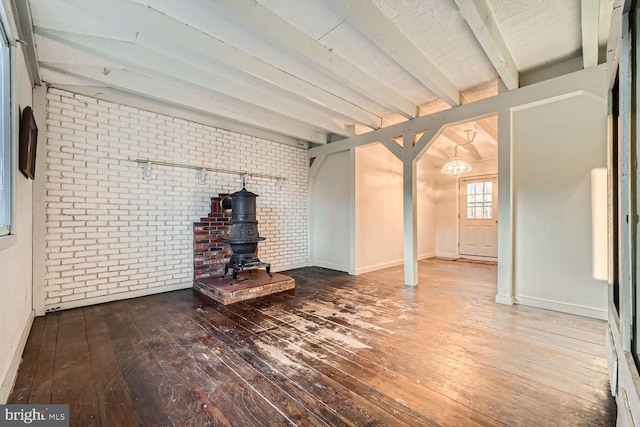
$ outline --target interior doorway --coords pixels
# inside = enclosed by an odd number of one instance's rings
[[[498,209],[497,204],[498,198],[497,179],[495,175],[460,178],[459,252],[461,256],[497,258],[498,254]]]

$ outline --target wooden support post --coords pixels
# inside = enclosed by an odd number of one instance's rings
[[[416,286],[418,282],[417,239],[417,224],[416,161],[412,151],[413,141],[413,132],[406,132],[403,135],[403,208],[404,233],[404,280],[405,286]]]
[[[349,169],[351,172],[349,175],[349,215],[350,221],[349,228],[350,236],[349,240],[350,244],[349,253],[349,274],[355,274],[357,266],[356,251],[357,247],[356,242],[357,235],[356,230],[356,152],[357,148],[354,147],[349,150]]]
[[[498,112],[498,278],[497,293],[495,297],[495,302],[510,305],[514,303],[513,280],[513,264],[514,260],[513,253],[513,215],[512,162],[513,154],[511,124],[512,126],[512,116],[511,109],[506,109]],[[500,81],[499,86],[499,92],[505,92],[509,89]]]
[[[632,170],[632,154],[631,149],[632,131],[631,100],[633,96],[632,89],[632,34],[629,25],[629,19],[626,15],[623,19],[622,32],[622,41],[619,68],[619,85],[621,105],[620,110],[620,129],[621,135],[619,148],[620,164],[620,182],[619,186],[620,202],[620,270],[619,274],[620,286],[620,329],[623,347],[624,351],[632,351],[631,344],[633,332],[633,303],[634,295],[633,286],[635,253],[633,247],[633,230],[632,223],[635,219],[633,204],[634,198],[631,176]]]

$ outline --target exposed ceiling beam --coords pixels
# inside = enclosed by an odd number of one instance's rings
[[[211,61],[222,63],[281,88],[296,96],[312,102],[321,107],[336,112],[362,125],[375,129],[381,127],[382,118],[337,95],[270,65],[228,44],[197,29],[177,21],[162,13],[141,4],[123,0],[66,0],[80,8],[96,14],[119,25],[126,25],[139,33],[136,42],[141,45],[188,62],[194,58],[174,46],[178,42],[183,45],[197,47],[202,62]]]
[[[306,58],[358,90],[362,94],[394,112],[409,118],[415,118],[417,111],[417,106],[387,86],[320,43],[310,36],[295,27],[254,0],[208,0],[204,5],[217,15],[225,16],[233,22],[237,22],[247,30],[278,45],[285,46],[301,56]]]
[[[581,0],[581,17],[582,39],[582,49],[583,63],[584,69],[598,64],[599,42],[598,38],[599,32],[600,0]]]
[[[305,123],[312,127],[317,127],[327,132],[349,137],[348,131],[320,113],[302,105],[294,103],[282,98],[275,102],[276,94],[244,86],[232,80],[213,74],[208,71],[142,47],[133,43],[97,37],[82,35],[59,31],[47,30],[35,27],[35,33],[44,37],[49,38],[85,51],[91,52],[131,67],[138,68],[155,75],[159,73],[178,80],[184,84],[196,85],[200,88],[216,92],[240,100]]]
[[[16,23],[21,39],[25,42],[24,47],[25,51],[25,57],[27,65],[27,70],[31,79],[35,85],[40,85],[41,81],[36,50],[32,29],[33,27],[30,10],[27,1],[21,0],[11,0],[12,7],[17,16]]]
[[[100,66],[48,63],[41,63],[41,70],[48,70],[104,84],[111,87],[164,102],[184,108],[217,115],[264,129],[318,144],[326,144],[326,134],[306,127],[292,121],[278,118],[271,114],[251,106],[238,103],[233,101],[221,102],[219,98],[207,96],[183,86],[178,85],[165,79],[160,79],[127,71],[123,69],[106,69]],[[55,79],[51,81],[56,84]]]
[[[489,118],[481,118],[474,122],[477,127],[491,139],[493,143],[498,144],[498,130],[496,125],[494,125],[495,119]],[[483,98],[475,97],[473,92],[461,92],[461,100],[465,103],[473,102]]]
[[[519,73],[514,61],[504,40],[486,0],[454,0],[462,15],[469,25],[476,38],[508,89],[512,90],[519,87]]]
[[[448,79],[370,0],[330,0],[326,1],[340,16],[345,16],[353,26],[366,36],[427,88],[451,106],[460,105],[460,94],[458,90]]]
[[[487,141],[492,145],[498,145],[498,140],[497,121],[498,119],[496,115],[489,117],[477,120],[469,123],[469,126],[475,130],[483,135]]]
[[[443,130],[442,135],[449,139],[462,149],[466,151],[476,160],[481,160],[481,156],[477,149],[473,146],[471,142],[462,137],[456,133],[450,128],[446,128],[448,129]]]
[[[633,0],[614,0],[611,18],[609,37],[607,43],[607,54],[608,74],[609,88],[611,89],[614,85],[618,70],[618,66],[620,59],[620,54],[622,34],[623,19],[623,15],[629,12]]]
[[[422,153],[433,139],[445,126],[467,122],[490,116],[499,111],[551,100],[580,95],[585,93],[600,98],[604,89],[594,82],[602,82],[601,76],[608,69],[605,63],[598,66],[593,67],[528,86],[520,88],[467,104],[462,105],[363,134],[352,137],[319,147],[313,147],[308,150],[308,157],[312,158],[319,155],[336,153],[356,147],[378,142],[386,138],[390,138],[408,131],[417,132],[424,130],[424,134],[411,149],[414,158]],[[606,98],[601,100],[606,103]]]
[[[599,56],[598,61],[603,63],[606,58],[605,53],[606,43],[607,43],[611,27],[611,21],[614,4],[614,0],[600,0],[599,20],[598,31]]]

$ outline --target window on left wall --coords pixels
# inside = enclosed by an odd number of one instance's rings
[[[12,169],[13,165],[12,158],[13,157],[11,139],[10,88],[10,54],[9,45],[6,36],[0,24],[0,237],[11,234],[11,225],[12,202],[13,198],[12,189]]]

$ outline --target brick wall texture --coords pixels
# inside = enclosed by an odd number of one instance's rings
[[[207,171],[203,185],[196,170],[168,166],[152,165],[150,179],[144,179],[143,168],[134,160],[141,159],[285,177],[278,189],[274,179],[247,176],[247,189],[259,195],[256,203],[260,235],[267,238],[259,247],[260,258],[277,270],[307,265],[308,194],[307,159],[305,150],[270,141],[56,89],[50,87],[47,96],[46,197],[46,305],[49,310],[62,306],[79,306],[91,299],[119,299],[138,294],[191,286],[194,275],[193,223],[209,215],[211,199],[219,193],[233,193],[242,187],[238,175]]]

